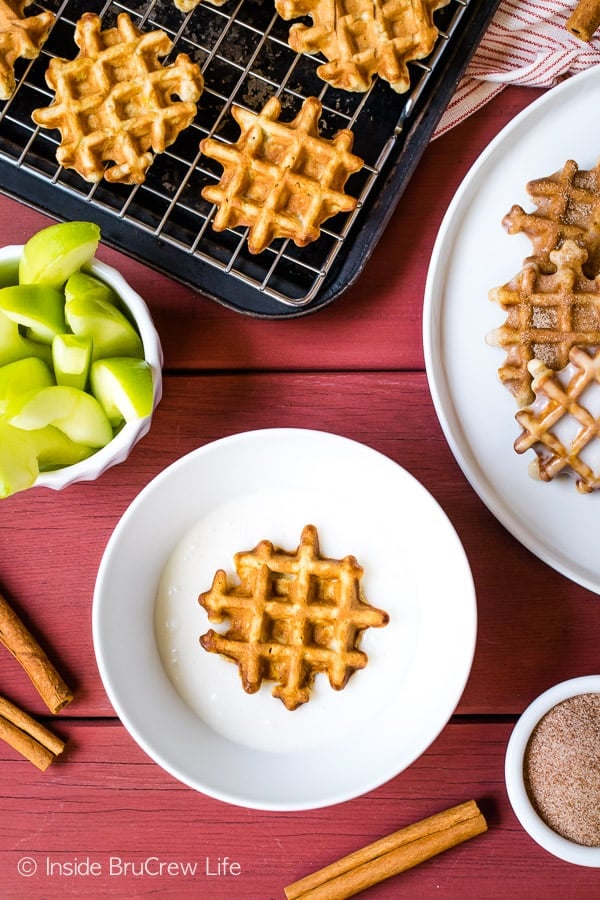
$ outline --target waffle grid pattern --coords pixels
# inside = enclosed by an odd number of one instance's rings
[[[292,553],[275,548],[270,541],[261,541],[253,551],[237,553],[234,558],[240,584],[229,587],[226,574],[222,569],[217,572],[210,590],[200,595],[199,600],[212,622],[229,621],[229,629],[222,635],[211,629],[200,638],[201,646],[210,652],[222,654],[238,664],[244,690],[251,694],[257,692],[264,681],[276,681],[273,693],[290,711],[309,701],[314,676],[320,672],[326,673],[332,688],[342,690],[352,673],[367,664],[367,655],[358,648],[360,637],[365,628],[383,626],[388,622],[388,614],[362,601],[360,594],[360,581],[364,571],[352,555],[339,560],[320,556],[317,529],[310,524],[303,529],[300,546]]]
[[[596,387],[596,402],[600,391],[600,350],[589,351],[574,346],[569,353],[569,366],[560,375],[544,366],[539,360],[534,360],[528,365],[533,378],[532,386],[536,399],[532,405],[519,411],[515,416],[523,430],[515,443],[515,450],[521,454],[533,448],[537,455],[537,473],[542,480],[549,481],[563,472],[575,476],[578,491],[586,493],[600,488],[600,467],[590,465],[585,456],[600,439],[600,417],[597,410],[591,408],[592,389]],[[597,456],[600,449],[596,446]]]

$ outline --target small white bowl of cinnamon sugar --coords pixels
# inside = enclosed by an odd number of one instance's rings
[[[567,862],[583,866],[600,867],[600,674],[570,679],[554,686],[533,701],[518,720],[508,743],[505,764],[505,776],[508,795],[515,814],[530,837],[551,854]]]

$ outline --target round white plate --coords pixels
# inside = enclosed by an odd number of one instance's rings
[[[400,466],[364,445],[328,433],[295,429],[272,429],[239,434],[202,447],[169,466],[142,491],[122,517],[108,543],[98,574],[93,607],[93,636],[99,670],[108,696],[126,728],[153,760],[185,784],[218,799],[251,808],[289,810],[323,807],[355,797],[389,780],[415,760],[441,731],[458,703],[470,671],[476,638],[476,603],[470,567],[452,525],[430,494]],[[210,624],[196,597],[210,587],[215,570],[223,567],[234,581],[233,553],[253,548],[263,537],[290,551],[297,547],[304,524],[318,527],[322,555],[339,558],[352,553],[365,569],[361,587],[370,603],[389,612],[389,625],[364,631],[361,645],[370,658],[366,668],[354,673],[343,692],[332,691],[325,676],[317,675],[312,700],[291,713],[271,693],[273,684],[264,684],[256,695],[244,693],[236,664],[202,650],[197,640]]]
[[[516,403],[496,375],[506,353],[485,343],[486,335],[505,321],[507,314],[487,297],[490,289],[508,282],[521,268],[523,259],[532,252],[530,241],[523,235],[508,235],[500,222],[514,203],[529,211],[535,209],[526,191],[527,181],[557,172],[569,158],[575,160],[581,169],[594,168],[600,155],[596,110],[600,103],[600,67],[596,66],[562,83],[533,103],[504,128],[473,165],[453,199],[439,231],[427,279],[424,312],[424,352],[429,383],[437,414],[452,452],[477,494],[501,523],[530,550],[556,570],[593,591],[600,594],[600,558],[593,524],[600,514],[600,493],[583,496],[576,489],[574,480],[563,476],[548,484],[532,479],[527,470],[534,451],[519,456],[512,447],[521,430],[515,419]]]

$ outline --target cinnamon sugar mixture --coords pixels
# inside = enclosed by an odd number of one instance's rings
[[[531,801],[548,826],[565,838],[585,846],[600,847],[600,693],[586,693],[568,699],[558,704],[543,717],[532,733],[525,756],[524,769],[526,787]]]

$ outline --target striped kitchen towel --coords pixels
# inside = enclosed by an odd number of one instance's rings
[[[545,88],[551,87],[567,77],[600,62],[600,29],[589,43],[584,43],[566,30],[566,23],[576,4],[576,0],[502,0],[489,26],[435,132],[434,137],[440,136],[479,109],[509,84]]]

